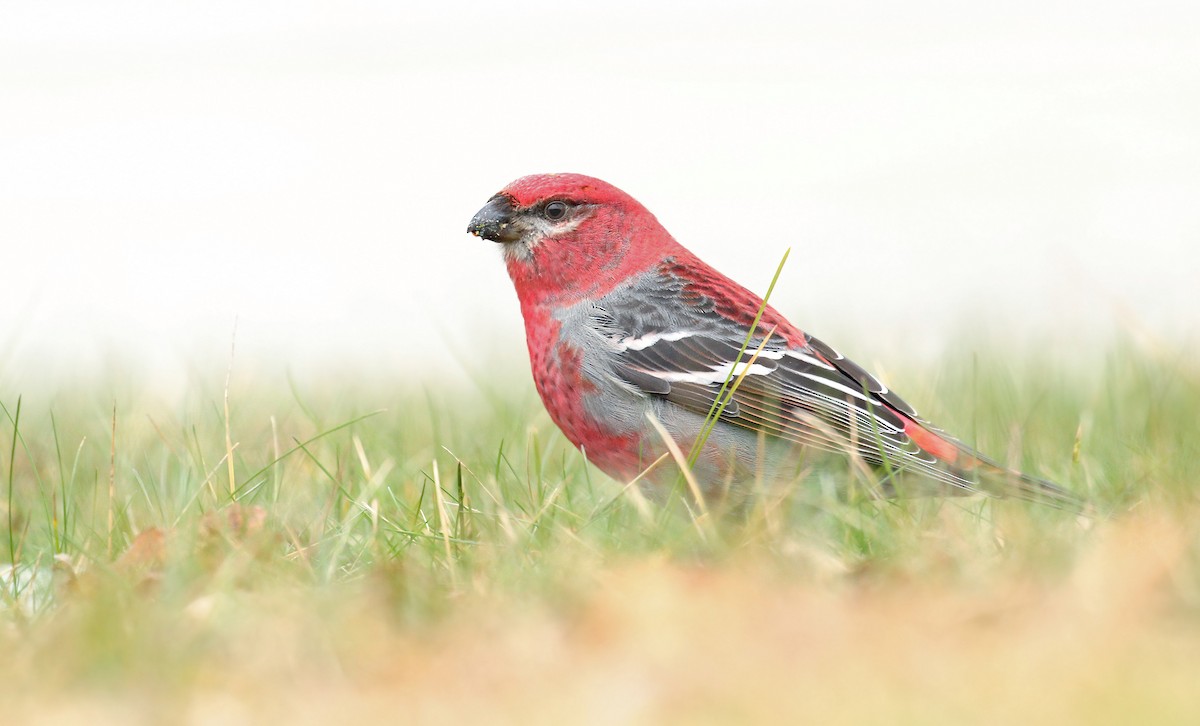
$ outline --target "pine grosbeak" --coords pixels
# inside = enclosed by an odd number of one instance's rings
[[[691,470],[704,495],[763,477],[795,476],[800,458],[815,451],[844,454],[881,472],[877,493],[893,494],[899,472],[911,472],[933,482],[938,494],[981,492],[1039,500],[1074,508],[1078,500],[1055,484],[1004,469],[926,422],[907,403],[859,366],[820,340],[798,329],[758,296],[716,271],[678,243],[639,202],[606,182],[578,174],[547,174],[522,177],[491,198],[469,223],[468,232],[499,243],[521,306],[535,385],[553,421],[588,460],[616,479],[630,481],[667,452],[666,435],[692,460]],[[679,476],[669,463],[644,477],[652,490]],[[714,405],[724,388],[723,408]]]

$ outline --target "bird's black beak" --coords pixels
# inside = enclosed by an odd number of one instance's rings
[[[513,224],[515,211],[515,205],[512,198],[504,194],[498,194],[476,213],[467,228],[468,232],[487,240],[503,243],[519,240],[519,235]]]

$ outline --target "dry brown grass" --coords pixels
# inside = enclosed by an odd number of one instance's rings
[[[10,657],[2,668],[6,720],[12,723],[324,723],[337,722],[632,723],[804,722],[809,723],[1194,723],[1200,716],[1200,621],[1195,616],[1197,591],[1177,575],[1194,570],[1199,533],[1176,514],[1143,513],[1097,524],[1073,567],[1047,580],[995,562],[965,574],[952,553],[939,573],[937,543],[921,571],[852,572],[818,552],[794,551],[785,567],[736,554],[718,564],[688,564],[663,555],[593,562],[562,589],[533,596],[498,590],[484,578],[447,598],[441,611],[421,624],[397,618],[395,572],[310,591],[291,586],[213,591],[200,595],[173,616],[162,611],[151,592],[132,594],[126,606],[150,620],[114,618],[116,659],[109,667],[78,654],[70,639],[96,636],[104,592],[68,596],[61,610],[24,633],[11,625],[3,640]],[[120,633],[120,627],[146,627],[152,635]],[[176,642],[153,642],[169,632]]]

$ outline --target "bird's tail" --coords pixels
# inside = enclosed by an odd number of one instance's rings
[[[1084,513],[1090,510],[1087,501],[1052,481],[1002,467],[989,460],[979,457],[973,471],[980,490],[992,495],[1002,497],[1011,497],[1043,504],[1069,511]]]
[[[966,444],[914,420],[909,420],[904,431],[920,448],[938,459],[948,474],[961,481],[965,491],[977,490],[995,497],[1010,497],[1036,502],[1069,511],[1085,513],[1091,510],[1088,502],[1054,482],[1007,468],[990,459]]]

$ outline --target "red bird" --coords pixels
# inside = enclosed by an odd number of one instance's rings
[[[644,206],[607,182],[577,174],[545,174],[522,177],[491,198],[469,223],[468,232],[499,244],[521,305],[535,385],[552,419],[586,458],[615,479],[630,481],[668,452],[668,437],[686,457],[703,497],[761,478],[796,476],[802,455],[813,451],[838,453],[872,465],[881,473],[876,494],[892,494],[901,472],[914,473],[937,483],[937,492],[1010,495],[1077,509],[1078,499],[1055,484],[1003,468],[922,420],[913,408],[866,371],[823,342],[797,328],[755,294],[713,269],[677,242]],[[659,465],[642,479],[653,487],[677,480],[679,470]]]

